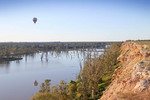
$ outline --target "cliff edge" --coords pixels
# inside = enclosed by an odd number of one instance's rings
[[[103,95],[99,100],[138,100],[150,100],[150,61],[150,52],[148,48],[150,48],[148,45],[141,45],[135,42],[126,42],[122,44],[121,49],[121,54],[118,58],[118,59],[121,63],[121,66],[117,68],[112,76],[112,82],[108,88],[104,91]]]

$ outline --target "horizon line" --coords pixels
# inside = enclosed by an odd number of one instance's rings
[[[123,42],[124,40],[120,41],[122,40],[117,40],[113,41],[111,40],[109,41],[6,41],[8,42],[4,41],[0,42],[1,43],[38,43],[36,42],[41,43],[47,43],[50,42],[48,43],[53,42]],[[125,41],[126,41],[127,40],[125,40]]]

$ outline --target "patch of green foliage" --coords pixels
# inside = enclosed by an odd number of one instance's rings
[[[111,76],[109,75],[107,76],[102,77],[102,81],[106,82],[110,80],[111,78]]]

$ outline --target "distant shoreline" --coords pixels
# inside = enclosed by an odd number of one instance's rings
[[[0,62],[7,61],[13,61],[18,60],[22,60],[24,58],[18,57],[2,57],[4,58],[0,58]]]

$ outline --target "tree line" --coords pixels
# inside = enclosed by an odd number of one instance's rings
[[[18,43],[12,42],[14,43],[9,42],[11,43],[0,43],[0,60],[5,57],[5,58],[16,57],[20,57],[21,55],[25,55],[38,52],[42,51],[46,52],[50,51],[54,51],[71,50],[79,49],[96,48],[104,48],[108,45],[112,44],[114,42],[51,42],[53,43],[49,42],[37,42],[33,43],[33,42],[26,43],[22,42],[23,43]]]

